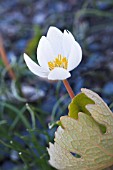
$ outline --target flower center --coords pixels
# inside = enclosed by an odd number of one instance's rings
[[[67,69],[68,65],[68,61],[66,57],[62,57],[61,55],[57,55],[59,56],[55,58],[55,60],[48,62],[49,69],[52,70],[56,67],[60,67],[66,69]]]

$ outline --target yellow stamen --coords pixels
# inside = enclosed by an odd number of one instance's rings
[[[66,69],[67,69],[68,65],[68,61],[66,57],[62,57],[61,55],[58,55],[58,57],[56,57],[54,61],[52,61],[48,62],[49,69],[52,70],[56,67],[60,67]]]

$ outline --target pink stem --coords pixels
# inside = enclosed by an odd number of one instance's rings
[[[64,85],[66,88],[67,92],[68,92],[71,99],[73,99],[75,95],[74,94],[74,93],[67,80],[63,80]]]

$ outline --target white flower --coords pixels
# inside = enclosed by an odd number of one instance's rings
[[[79,64],[82,58],[82,51],[80,46],[75,40],[73,36],[69,31],[65,30],[64,29],[64,33],[63,33],[58,29],[55,27],[50,27],[48,31],[47,36],[42,36],[39,42],[39,44],[37,50],[37,58],[39,65],[37,64],[29,58],[27,54],[24,54],[24,59],[27,65],[31,72],[32,72],[36,75],[40,76],[41,77],[45,77],[51,80],[62,80],[66,79],[71,76],[70,71],[77,67]]]

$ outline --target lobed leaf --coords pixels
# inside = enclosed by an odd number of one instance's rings
[[[61,126],[60,125],[55,133],[55,140],[54,144],[50,143],[48,150],[50,157],[49,163],[54,167],[57,169],[62,170],[101,170],[106,168],[112,165],[113,163],[113,114],[108,107],[104,101],[95,93],[90,90],[86,89],[82,89],[80,94],[76,96],[75,97],[69,107],[69,114],[68,116],[64,116],[60,118]]]

